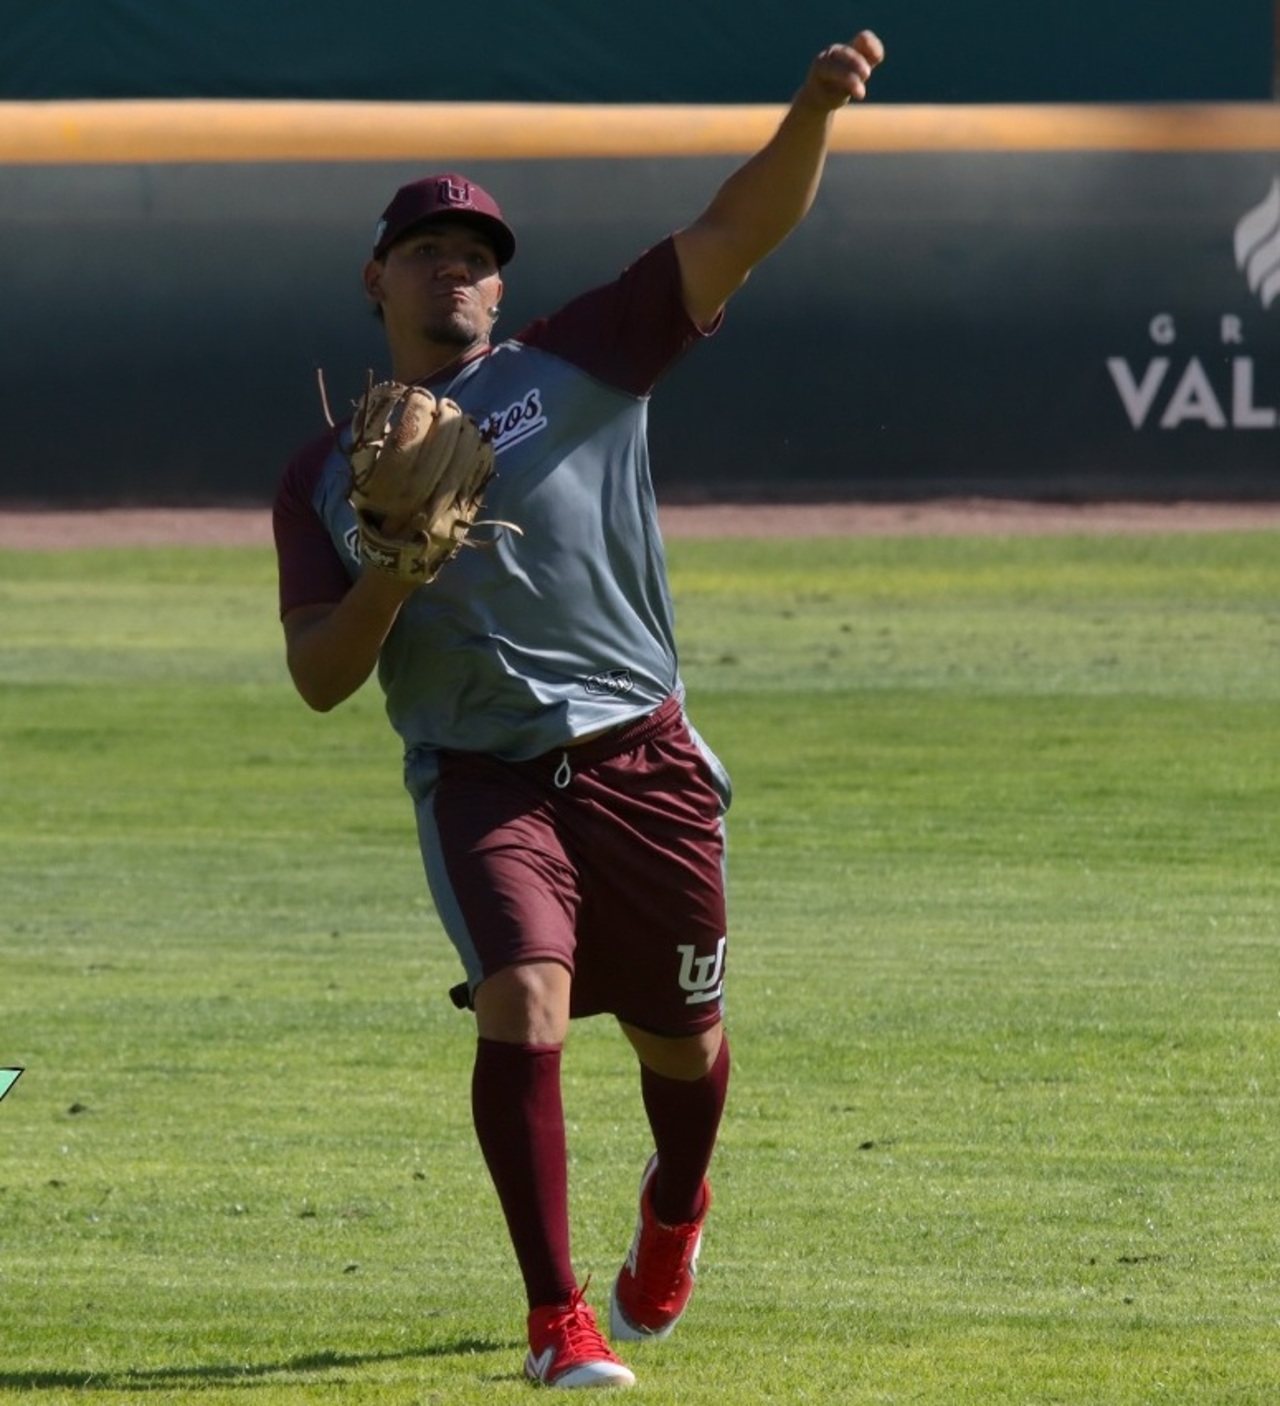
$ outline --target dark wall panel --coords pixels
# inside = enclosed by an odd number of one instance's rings
[[[1280,304],[1280,161],[1270,152],[1197,154],[1102,152],[835,155],[812,217],[750,280],[717,338],[687,357],[658,392],[651,412],[655,479],[664,495],[788,492],[890,496],[983,492],[1038,496],[1279,496]],[[380,333],[360,293],[359,275],[376,216],[394,186],[419,172],[400,166],[398,165],[0,167],[0,371],[6,430],[0,442],[0,499],[172,501],[267,500],[287,454],[323,424],[314,373],[323,366],[334,402],[356,394],[369,367],[385,371]],[[732,159],[473,163],[471,174],[498,193],[522,240],[503,308],[506,331],[603,277],[701,208]]]

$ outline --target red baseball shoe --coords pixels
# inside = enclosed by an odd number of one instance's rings
[[[610,1297],[610,1333],[615,1340],[630,1341],[668,1337],[683,1314],[694,1289],[703,1225],[712,1200],[708,1182],[703,1184],[704,1201],[701,1215],[693,1222],[669,1227],[658,1220],[651,1206],[649,1190],[657,1168],[656,1154],[647,1165],[641,1181],[637,1229],[624,1265],[616,1279]]]
[[[593,1311],[584,1301],[585,1286],[576,1292],[568,1304],[544,1306],[533,1309],[528,1316],[529,1349],[524,1366],[524,1374],[531,1381],[557,1388],[633,1386],[635,1376],[615,1355],[599,1330]]]

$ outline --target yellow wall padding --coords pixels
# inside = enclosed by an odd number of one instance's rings
[[[406,103],[198,100],[0,102],[0,164],[358,161],[508,160],[559,158],[687,156],[750,153],[768,139],[784,109],[774,105],[738,106]],[[877,106],[873,103],[837,114],[832,150],[852,152],[1089,150],[1178,151],[1280,150],[1280,104]]]

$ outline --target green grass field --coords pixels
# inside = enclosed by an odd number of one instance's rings
[[[922,1406],[1273,1406],[1280,1397],[1280,941],[1280,534],[670,544],[692,717],[732,770],[730,1017],[736,1066],[698,1297],[670,1343],[627,1353],[647,1403],[918,1403]],[[373,688],[327,718],[308,713],[284,676],[270,555],[255,549],[0,554],[0,1060],[28,1070],[0,1107],[0,1401],[431,1406],[523,1400],[523,1297],[468,1121],[471,1026],[445,999],[457,972],[426,897],[394,743]],[[633,1070],[619,1035],[603,1020],[574,1027],[566,1060],[577,1262],[601,1305],[632,1230],[635,1183],[648,1150]]]

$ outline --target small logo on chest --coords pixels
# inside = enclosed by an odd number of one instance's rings
[[[585,688],[590,694],[621,696],[631,692],[634,687],[634,680],[628,668],[616,668],[596,673],[585,680]]]

